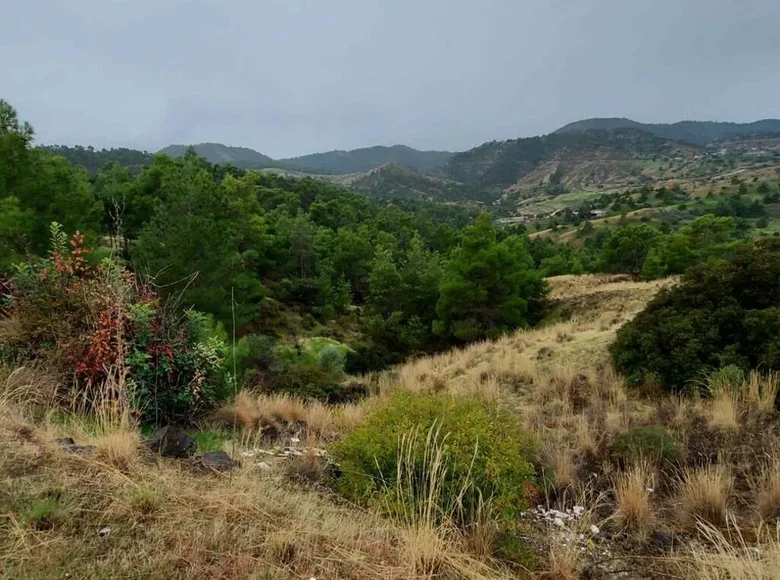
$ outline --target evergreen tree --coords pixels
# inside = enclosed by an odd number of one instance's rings
[[[499,243],[490,217],[484,212],[477,219],[474,224],[466,229],[461,245],[452,254],[444,270],[440,287],[440,295],[436,309],[438,316],[435,328],[437,333],[464,341],[498,335],[507,330],[528,325],[534,314],[531,306],[544,296],[546,286],[538,273],[534,269],[534,264],[525,239],[513,236]]]

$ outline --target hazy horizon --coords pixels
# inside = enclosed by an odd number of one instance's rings
[[[9,101],[36,129],[38,143],[133,148],[155,151],[168,145],[210,142],[250,148],[275,158],[398,143],[422,150],[465,150],[488,141],[550,133],[566,123],[590,117],[626,117],[640,122],[715,121],[746,122],[780,117],[780,104],[775,97],[780,81],[776,58],[780,51],[780,3],[754,0],[749,9],[731,0],[660,1],[647,6],[610,0],[592,3],[494,0],[480,2],[341,0],[325,3],[302,0],[236,1],[196,0],[85,0],[69,5],[57,0],[40,0],[10,5],[0,29],[4,41],[0,50],[1,97]]]

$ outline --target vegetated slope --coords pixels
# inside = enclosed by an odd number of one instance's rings
[[[699,145],[705,145],[711,141],[729,139],[753,134],[772,133],[780,133],[780,119],[766,119],[748,123],[717,122],[703,121],[682,121],[670,124],[662,123],[642,123],[624,118],[591,118],[570,123],[556,130],[553,134],[563,134],[580,133],[594,130],[635,129],[645,131],[663,138]]]
[[[556,182],[565,181],[567,174],[588,174],[602,181],[610,176],[616,163],[621,172],[636,170],[632,163],[649,161],[654,158],[662,158],[688,153],[687,148],[646,132],[629,129],[614,129],[549,135],[511,140],[489,142],[466,152],[456,154],[443,166],[442,173],[448,178],[477,186],[503,190],[525,179],[526,184],[550,181]]]
[[[453,154],[445,151],[421,151],[402,145],[388,146],[377,146],[346,151],[340,150],[313,154],[278,160],[284,167],[297,168],[327,173],[344,174],[365,172],[386,164],[395,164],[422,171],[430,171],[442,166]]]
[[[40,148],[63,157],[71,164],[83,167],[91,174],[95,174],[108,163],[115,162],[127,168],[133,174],[139,173],[153,158],[153,154],[148,152],[126,148],[96,149],[92,147],[56,145],[47,145]]]
[[[200,143],[192,146],[199,156],[214,164],[228,164],[243,168],[261,168],[273,166],[275,162],[272,158],[246,147],[234,147],[216,143]],[[175,158],[182,157],[190,146],[186,145],[171,145],[158,152]]]
[[[479,196],[473,188],[469,188],[458,182],[425,174],[415,170],[395,164],[388,164],[355,176],[352,180],[344,184],[356,191],[373,198],[382,199],[400,198],[445,201],[455,201],[478,200]]]

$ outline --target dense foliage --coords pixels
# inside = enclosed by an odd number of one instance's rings
[[[471,340],[498,335],[509,329],[526,326],[532,321],[535,311],[533,305],[542,300],[546,292],[546,287],[540,275],[534,268],[533,259],[523,238],[518,236],[511,236],[498,243],[493,224],[486,214],[481,214],[473,225],[466,229],[461,246],[455,250],[446,266],[442,279],[440,298],[435,309],[439,317],[436,326],[437,333],[451,335],[461,340]]]
[[[95,255],[108,253],[107,245],[114,248],[114,257],[145,286],[151,287],[173,316],[193,309],[210,315],[242,341],[239,375],[252,386],[335,400],[345,398],[337,390],[345,371],[370,371],[401,360],[405,355],[440,349],[463,340],[471,340],[539,321],[544,287],[534,268],[525,235],[498,237],[487,213],[468,229],[477,212],[460,207],[406,199],[376,202],[323,180],[292,178],[273,173],[251,172],[224,165],[212,165],[188,149],[180,159],[162,155],[147,158],[143,169],[124,166],[127,159],[142,160],[124,150],[101,152],[80,148],[33,148],[33,129],[18,120],[13,107],[2,101],[0,111],[0,276],[21,276],[13,265],[27,263],[33,268],[49,249],[49,225],[56,220],[66,232],[82,231],[84,245],[96,248]],[[306,342],[325,336],[347,345],[339,364],[306,355]],[[55,154],[61,152],[90,168],[91,175]],[[180,348],[191,351],[194,343],[184,338]],[[139,357],[131,362],[133,370],[144,367]],[[98,170],[95,163],[110,161]]]
[[[145,422],[158,424],[174,420],[187,421],[224,398],[227,393],[227,381],[221,370],[225,347],[208,316],[190,309],[178,313],[160,300],[153,287],[140,281],[120,263],[108,257],[96,262],[92,251],[84,245],[84,237],[77,233],[69,239],[57,223],[51,229],[52,243],[49,255],[17,266],[10,295],[3,297],[8,300],[9,317],[5,322],[0,343],[0,358],[16,364],[42,364],[61,381],[62,387],[55,395],[71,406],[88,407],[108,401],[117,405],[129,405]]]
[[[533,450],[532,440],[521,431],[512,416],[494,406],[474,400],[441,395],[418,395],[399,391],[373,411],[366,424],[349,433],[333,447],[332,451],[341,468],[342,475],[335,483],[337,490],[351,500],[361,503],[380,502],[396,510],[396,502],[407,503],[426,496],[421,489],[409,490],[406,482],[398,482],[397,477],[406,473],[413,487],[428,485],[434,447],[429,431],[438,431],[444,449],[443,460],[444,473],[440,492],[434,497],[441,515],[451,514],[455,506],[463,508],[464,517],[473,517],[481,501],[490,502],[497,516],[511,520],[525,508],[528,485],[533,482],[534,471],[528,459]],[[402,452],[401,439],[410,433],[418,434],[411,449],[411,462]],[[401,460],[414,469],[411,475],[398,467]],[[404,506],[411,511],[417,506]]]
[[[666,390],[679,390],[702,378],[709,369],[732,365],[742,368],[780,369],[780,244],[780,240],[766,237],[753,244],[742,244],[735,247],[728,259],[700,265],[689,270],[678,285],[663,291],[633,320],[620,329],[611,349],[614,365],[635,383],[654,376]]]

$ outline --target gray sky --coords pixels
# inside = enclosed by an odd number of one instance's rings
[[[568,121],[595,116],[626,116],[642,121],[670,122],[682,119],[746,121],[780,116],[780,0],[61,0],[4,0],[0,22],[0,92],[36,129],[39,142],[158,149],[167,144],[212,141],[251,147],[274,157],[401,142],[417,148],[463,150],[489,140],[548,133]]]

